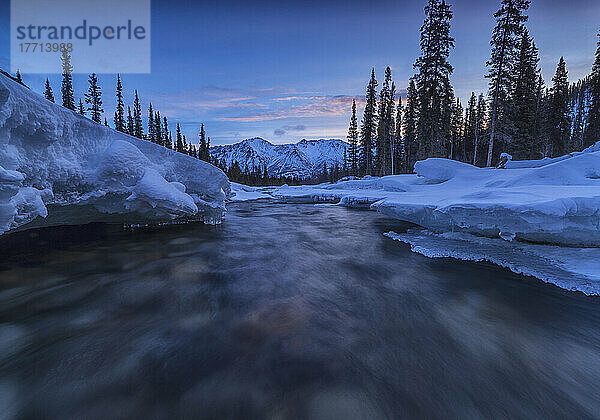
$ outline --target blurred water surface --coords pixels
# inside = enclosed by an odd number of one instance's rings
[[[412,418],[597,418],[600,414],[600,302],[488,265],[426,258],[381,234],[390,230],[400,232],[409,226],[372,212],[320,206],[259,202],[232,204],[222,226],[190,224],[127,231],[117,227],[97,225],[23,232],[0,238],[0,418],[86,418],[345,419]]]

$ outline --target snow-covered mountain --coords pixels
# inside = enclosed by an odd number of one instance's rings
[[[216,162],[225,162],[229,167],[236,160],[243,170],[263,169],[266,165],[269,175],[274,176],[283,176],[304,179],[312,177],[322,172],[325,165],[330,168],[336,165],[342,167],[346,142],[336,139],[302,140],[294,144],[287,144],[275,145],[261,138],[253,138],[231,145],[217,146],[211,147],[211,157]]]

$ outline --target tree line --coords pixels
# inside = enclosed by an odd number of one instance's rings
[[[519,160],[559,156],[572,151],[579,151],[600,140],[600,36],[591,75],[569,85],[567,65],[561,56],[551,86],[545,86],[539,65],[539,51],[526,25],[530,0],[503,0],[494,16],[496,23],[491,39],[491,56],[487,62],[489,86],[488,95],[472,93],[465,106],[455,97],[450,78],[454,70],[448,58],[456,43],[450,32],[453,10],[445,0],[428,0],[424,9],[425,19],[420,31],[421,54],[414,63],[416,74],[409,80],[405,105],[397,96],[390,68],[386,67],[379,97],[377,92],[378,82],[373,68],[366,90],[365,105],[359,128],[356,112],[356,102],[353,101],[347,138],[348,144],[343,171],[350,175],[385,175],[411,172],[416,161],[432,157],[440,157],[458,160],[480,166],[491,166],[497,162],[502,151]]]
[[[135,92],[133,104],[127,106],[127,113],[125,109],[122,80],[117,73],[115,92],[116,106],[113,121],[115,130],[162,146],[210,163],[210,138],[206,134],[203,123],[201,127],[197,145],[187,141],[186,136],[181,132],[180,122],[176,122],[175,139],[170,129],[167,117],[161,115],[159,110],[154,109],[150,101],[148,109],[145,129],[143,120],[141,103],[137,88]],[[64,48],[61,52],[62,74],[62,80],[60,90],[61,94],[62,106],[85,116],[98,123],[102,123],[103,107],[102,90],[95,73],[90,74],[88,80],[88,90],[76,105],[72,78],[73,68],[70,55]],[[51,102],[55,102],[54,94],[48,78],[45,80],[44,97]],[[17,72],[16,80],[22,84],[21,73]],[[104,116],[104,125],[109,126],[107,118]]]

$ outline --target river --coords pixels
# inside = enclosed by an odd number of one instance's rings
[[[410,226],[373,212],[336,207],[266,202],[231,204],[222,226],[188,224],[132,229],[101,225],[53,228],[17,233],[0,238],[0,418],[178,418],[253,419],[504,418],[595,418],[600,412],[600,301],[486,264],[427,258],[411,252],[408,246],[382,236],[387,231],[401,232]]]

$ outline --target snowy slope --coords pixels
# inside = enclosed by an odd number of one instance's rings
[[[222,171],[204,162],[113,130],[50,102],[0,74],[0,234],[12,229],[48,225],[87,223],[93,221],[109,221],[129,223],[145,223],[151,221],[168,221],[181,217],[200,219],[210,222],[219,222],[225,209],[224,200],[230,189],[229,183]]]
[[[506,169],[480,168],[459,162],[443,159],[428,159],[415,164],[416,174],[346,180],[333,184],[310,186],[272,188],[269,193],[272,197],[310,202],[333,201],[345,206],[371,208],[392,217],[426,228],[428,233],[389,234],[394,238],[410,244],[414,250],[428,256],[450,257],[474,260],[488,259],[515,271],[532,275],[566,288],[579,290],[589,294],[600,294],[600,142],[584,151],[559,158],[539,161],[507,162]]]
[[[261,138],[252,138],[232,145],[218,146],[211,147],[211,157],[218,161],[224,160],[229,167],[236,160],[242,169],[262,169],[266,166],[270,176],[284,176],[305,179],[317,175],[323,171],[324,164],[329,168],[337,164],[340,168],[343,164],[344,150],[346,143],[340,140],[302,140],[295,144],[275,145]]]

